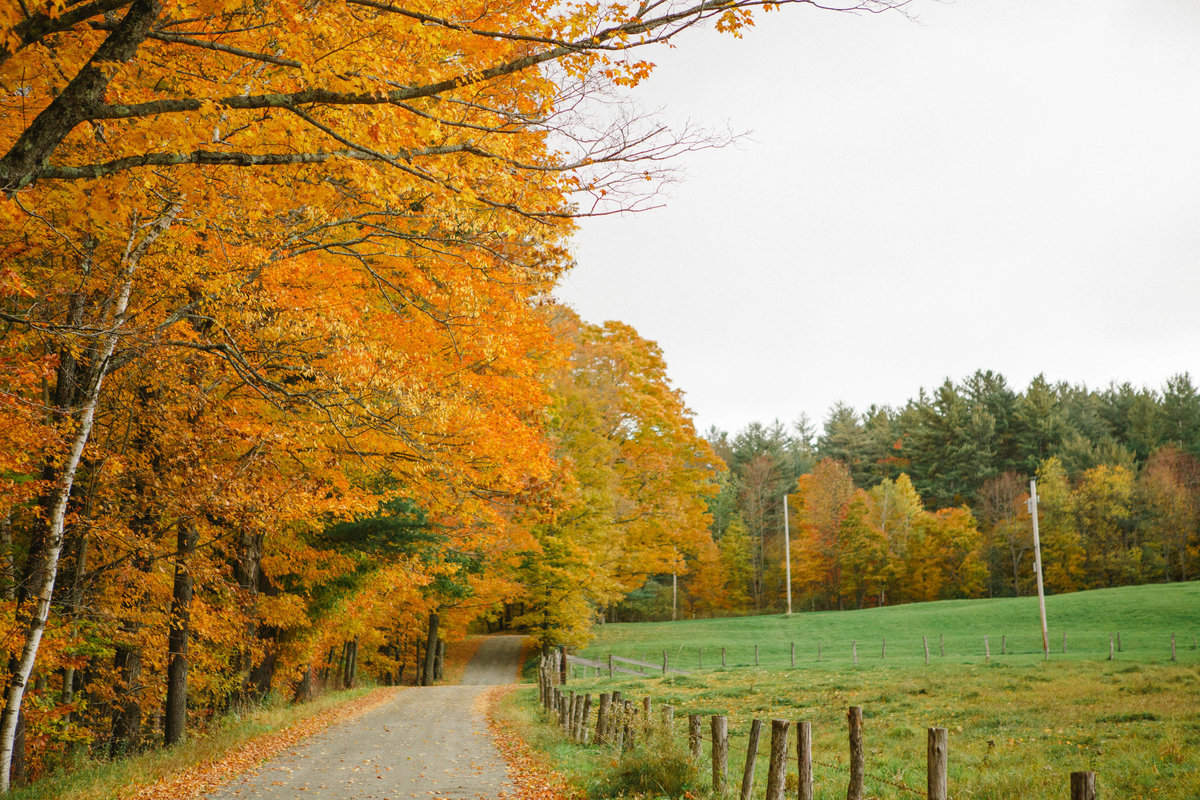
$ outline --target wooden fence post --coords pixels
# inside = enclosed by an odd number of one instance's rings
[[[1073,772],[1070,777],[1071,785],[1071,800],[1096,800],[1096,776],[1095,772],[1088,771],[1084,772]]]
[[[688,718],[689,732],[688,736],[690,752],[694,761],[699,762],[702,757],[702,719],[700,715],[693,714],[689,714]]]
[[[578,725],[578,729],[577,740],[582,744],[588,744],[588,725],[592,703],[592,695],[589,693],[584,695],[584,700]]]
[[[791,641],[791,667],[795,668],[795,643]]]
[[[669,705],[664,705],[662,708],[662,716],[663,728],[666,735],[670,737],[673,731],[674,707]]]
[[[797,740],[798,774],[798,800],[814,800],[814,789],[812,763],[812,750],[811,746],[812,736],[811,722],[806,720],[798,722]]]
[[[854,666],[858,667],[858,656],[857,651],[856,640],[852,640],[852,648],[853,660]]]
[[[712,743],[711,747],[712,763],[712,786],[714,796],[719,798],[724,796],[727,790],[728,760],[728,736],[727,717],[723,715],[713,715],[711,721]]]
[[[928,731],[927,756],[927,800],[948,800],[948,733],[946,728],[930,727]]]
[[[740,800],[751,800],[753,792],[753,784],[758,744],[761,732],[762,722],[758,718],[751,721],[751,727],[748,739],[746,758],[741,786]]]
[[[614,676],[614,658],[611,652],[608,656],[608,669],[609,677],[611,680]]]
[[[759,645],[756,643],[754,646],[754,662],[756,667],[759,666]]]
[[[787,720],[772,720],[771,747],[766,792],[766,800],[784,800],[788,735],[790,724]]]
[[[847,717],[849,728],[850,762],[849,766],[850,776],[847,794],[847,800],[864,800],[864,775],[865,771],[864,754],[862,735],[862,708],[858,706],[853,706],[848,709]]]
[[[593,738],[593,742],[599,744],[603,744],[607,742],[607,731],[608,717],[610,709],[611,697],[608,693],[602,693],[599,697],[595,734]]]
[[[643,712],[642,726],[647,732],[650,728],[652,723],[651,710],[652,712],[652,702],[651,697],[647,696],[643,698],[642,705],[642,714]]]
[[[1170,645],[1171,653],[1171,661],[1174,662],[1177,660],[1176,655],[1176,634],[1173,632],[1171,635]]]
[[[985,655],[985,661],[990,663],[990,649],[988,637],[987,635],[984,635]]]
[[[1002,655],[1006,655],[1006,634],[1002,634]]]
[[[881,656],[881,660],[886,660],[886,637],[883,637],[882,642]]]
[[[1122,653],[1122,648],[1121,637],[1120,632],[1117,632],[1116,636],[1117,644],[1117,651]]]
[[[928,665],[930,661],[928,640],[926,635],[922,635],[925,659],[925,664]]]
[[[1115,657],[1115,637],[1110,633],[1110,650],[1108,660],[1112,661]]]
[[[721,664],[722,668],[726,668],[726,651],[725,647],[721,647]]]
[[[622,749],[629,750],[633,748],[635,744],[636,729],[635,716],[635,709],[632,701],[626,700],[624,703],[624,722],[622,740]]]

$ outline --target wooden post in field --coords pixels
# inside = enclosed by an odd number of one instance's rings
[[[700,715],[693,714],[689,714],[688,718],[689,730],[689,746],[693,761],[698,763],[702,757],[702,719]]]
[[[722,668],[726,668],[726,651],[725,647],[721,647],[721,664]]]
[[[864,800],[864,786],[865,762],[862,735],[862,708],[858,706],[852,706],[848,710],[850,757],[850,777],[847,794],[847,800]]]
[[[578,733],[577,740],[583,744],[589,744],[588,729],[588,724],[590,720],[590,715],[592,703],[592,697],[590,693],[585,695],[578,729]]]
[[[985,661],[990,663],[990,649],[988,637],[987,635],[984,635],[985,655]]]
[[[1115,657],[1115,640],[1114,636],[1110,633],[1110,650],[1108,660],[1112,661]]]
[[[795,668],[795,643],[792,641],[790,646],[791,652],[791,667]]]
[[[637,724],[635,723],[636,711],[632,701],[626,700],[624,703],[624,712],[623,749],[628,750],[632,749],[635,745]]]
[[[940,656],[943,657],[945,656],[944,643],[944,635],[939,633],[939,644]]]
[[[925,664],[928,665],[930,660],[928,640],[927,641],[927,636],[923,635],[922,639],[923,639],[924,652],[925,660]]]
[[[611,696],[611,700],[608,715],[606,739],[610,744],[616,741],[620,728],[623,717],[623,703],[620,691],[614,691]]]
[[[784,800],[788,733],[791,724],[785,720],[772,720],[771,747],[766,792],[766,800]]]
[[[614,658],[611,652],[608,656],[608,669],[609,677],[611,680],[614,676]]]
[[[1004,656],[1008,655],[1008,633],[1000,634],[1000,655]]]
[[[762,724],[761,720],[755,718],[751,723],[751,727],[748,740],[746,758],[741,786],[740,800],[751,800],[753,792],[753,785],[756,759]]]
[[[927,750],[927,800],[948,800],[948,733],[946,728],[930,727],[928,731]]]
[[[674,706],[664,705],[662,708],[662,718],[664,731],[669,738],[673,731]]]
[[[1071,800],[1096,800],[1096,772],[1086,771],[1084,772],[1075,772],[1071,773]]]
[[[756,667],[759,666],[759,645],[756,643],[754,646],[754,663]]]
[[[886,637],[883,637],[882,644],[881,656],[881,660],[886,660]]]
[[[714,715],[711,719],[712,744],[711,748],[712,762],[712,785],[714,797],[720,798],[724,796],[727,790],[728,758],[728,736],[727,717],[723,715]]]
[[[797,738],[798,776],[798,800],[814,800],[814,789],[812,765],[812,750],[811,746],[812,736],[811,722],[806,720],[798,722]]]
[[[611,701],[611,696],[606,693],[602,693],[599,697],[599,701],[595,731],[593,742],[599,744],[603,744],[607,742],[607,727]]]
[[[662,670],[664,677],[668,671],[668,654],[666,650],[662,650]]]
[[[1171,653],[1171,661],[1174,662],[1177,660],[1176,655],[1176,634],[1173,632],[1171,635],[1170,645]]]
[[[852,650],[854,666],[858,667],[858,657],[856,644],[856,640],[852,640]]]
[[[644,697],[642,702],[643,716],[643,726],[649,728],[651,721],[652,701],[649,696]]]
[[[1121,637],[1120,632],[1117,632],[1116,636],[1117,646],[1117,651],[1122,653],[1122,648]]]

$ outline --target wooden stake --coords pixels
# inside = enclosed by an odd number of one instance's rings
[[[1176,637],[1175,633],[1172,633],[1170,642],[1171,652],[1171,661],[1173,662],[1177,660],[1176,655]]]
[[[723,715],[714,715],[711,719],[712,744],[711,748],[712,762],[712,785],[714,797],[721,798],[727,793],[728,759],[728,736],[727,717]]]
[[[882,641],[881,660],[886,660],[886,637],[883,637]]]
[[[850,777],[847,794],[847,800],[864,800],[864,785],[865,763],[862,734],[862,708],[858,706],[849,707],[847,716],[849,729],[850,763]]]
[[[668,671],[668,654],[666,650],[662,650],[662,670],[664,677]]]
[[[1109,655],[1108,660],[1112,661],[1115,657],[1115,637],[1110,633],[1110,651]]]
[[[990,647],[989,645],[988,636],[984,634],[985,656],[985,661],[990,663]]]
[[[608,740],[608,719],[610,711],[611,695],[603,692],[599,697],[599,702],[594,740],[598,744],[605,744]]]
[[[759,645],[756,643],[754,646],[754,662],[756,667],[759,666]]]
[[[784,800],[788,735],[790,724],[787,720],[772,720],[771,747],[766,792],[766,800]]]
[[[948,736],[947,729],[932,727],[928,729],[927,752],[927,800],[948,800]]]
[[[741,786],[740,800],[752,800],[755,765],[762,724],[761,720],[753,719],[751,725],[747,747],[747,753]]]
[[[791,667],[794,668],[795,666],[795,643],[792,641],[790,646],[791,652]]]
[[[1075,772],[1071,773],[1071,800],[1096,800],[1096,776],[1095,772],[1088,771],[1086,772]]]
[[[670,736],[673,730],[674,707],[669,705],[664,705],[662,708],[662,715],[663,727],[666,734]]]
[[[798,794],[798,800],[814,800],[814,789],[812,765],[812,730],[810,721],[800,721],[798,725],[797,738],[797,752],[799,769]]]
[[[702,757],[702,719],[700,715],[692,714],[688,715],[689,731],[689,745],[693,761],[699,762]]]
[[[945,656],[944,643],[944,635],[939,633],[939,640],[940,656],[943,657]]]
[[[726,651],[725,647],[721,647],[721,664],[722,668],[726,668]]]
[[[858,667],[858,656],[857,652],[856,641],[852,641],[852,650],[854,666]]]
[[[929,647],[928,643],[927,636],[923,635],[923,643],[925,660],[925,664],[928,665],[930,660]]]

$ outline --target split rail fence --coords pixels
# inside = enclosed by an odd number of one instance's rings
[[[598,669],[643,674],[617,666],[612,655],[606,665],[560,654],[542,656],[538,671],[540,703],[547,714],[552,716],[570,740],[581,745],[610,745],[623,752],[632,749],[639,739],[657,732],[674,737],[674,707],[663,704],[657,721],[653,715],[653,700],[644,696],[638,704],[617,691],[600,694],[594,704],[592,694],[580,694],[564,689],[563,675],[570,661]],[[798,800],[814,800],[813,764],[840,770],[840,766],[813,760],[811,720],[796,721],[796,754],[789,755],[789,736],[793,721],[771,719],[765,800],[784,800],[788,763],[796,763]],[[714,798],[729,797],[729,730],[727,714],[710,716],[707,737],[702,716],[688,715],[687,739],[692,759],[699,765],[705,760],[704,742],[708,742]],[[928,800],[949,800],[948,764],[948,729],[930,726],[927,731],[927,780],[925,790],[873,775],[874,779]],[[847,800],[864,800],[866,773],[862,707],[850,706],[847,712],[849,756]],[[737,800],[753,800],[754,778],[764,722],[753,718],[748,733],[747,751]],[[1070,800],[1096,800],[1096,776],[1095,772],[1070,772]],[[671,670],[664,654],[663,671]],[[619,659],[624,663],[644,664],[630,659]]]

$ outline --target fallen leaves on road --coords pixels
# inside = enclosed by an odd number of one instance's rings
[[[298,721],[286,728],[254,738],[241,747],[224,754],[220,759],[203,763],[147,786],[130,796],[127,800],[197,800],[214,792],[223,784],[275,757],[304,739],[321,732],[335,724],[352,720],[394,698],[401,689],[394,687],[383,687],[352,701]]]
[[[532,750],[517,733],[514,726],[494,714],[496,703],[516,687],[510,686],[500,686],[485,692],[481,698],[495,745],[507,762],[509,779],[515,786],[517,800],[582,800],[582,793],[570,787],[562,776],[550,768],[544,756]]]

